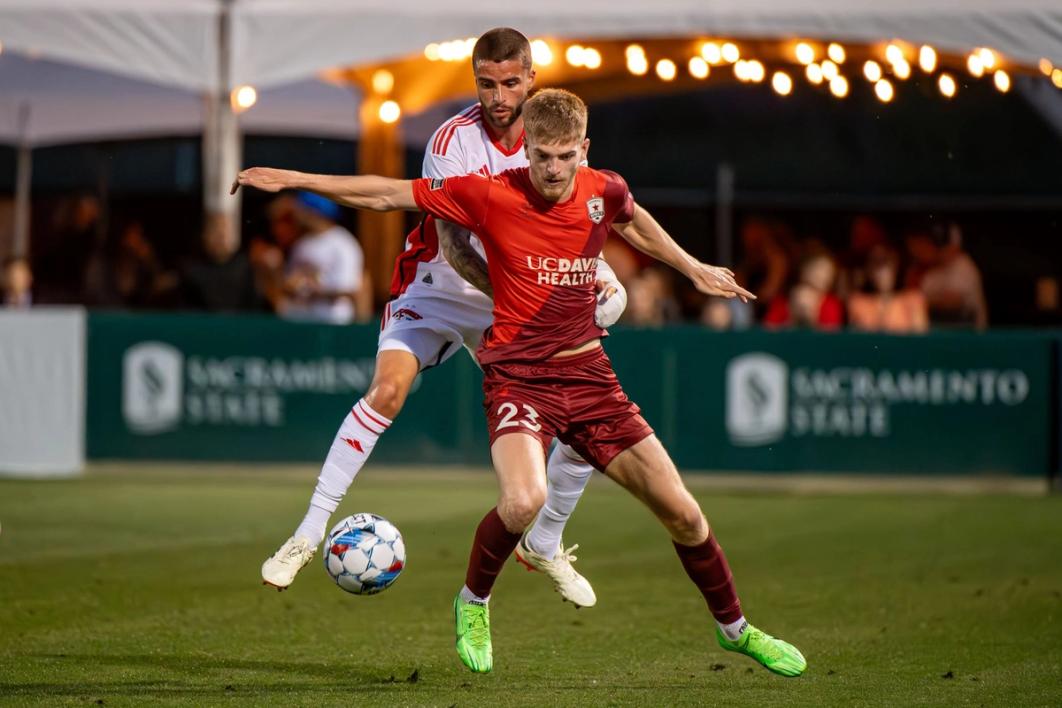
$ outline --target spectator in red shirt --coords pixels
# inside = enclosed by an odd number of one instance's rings
[[[807,327],[818,330],[833,331],[840,329],[844,322],[844,310],[842,302],[833,292],[837,274],[837,267],[833,257],[825,247],[818,245],[812,247],[802,259],[798,269],[798,282],[784,295],[779,295],[772,300],[763,321],[764,325],[769,328],[794,327]]]

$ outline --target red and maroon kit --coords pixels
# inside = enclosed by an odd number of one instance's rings
[[[425,212],[473,231],[483,242],[494,295],[494,321],[476,354],[484,370],[485,404],[492,440],[511,431],[537,435],[546,446],[554,436],[571,445],[598,469],[604,469],[614,456],[652,433],[636,406],[624,394],[602,349],[571,357],[549,359],[557,353],[606,334],[594,323],[596,263],[613,222],[627,223],[633,217],[633,200],[623,179],[614,173],[579,167],[570,199],[549,203],[534,188],[527,168],[510,170],[491,177],[473,175],[444,179],[420,179],[413,182],[414,199]]]
[[[580,167],[571,198],[558,204],[545,201],[532,186],[527,168],[507,171],[493,177],[472,176],[413,181],[416,203],[430,215],[461,225],[478,235],[485,249],[494,296],[494,321],[476,354],[484,370],[485,404],[491,439],[513,432],[535,435],[546,448],[555,436],[571,446],[602,472],[617,454],[648,437],[653,432],[623,391],[602,348],[553,359],[553,355],[605,334],[594,324],[596,263],[612,223],[631,221],[634,202],[621,176]],[[719,623],[732,623],[743,617],[727,560],[713,535],[697,547],[674,545],[688,575],[699,588]],[[522,535],[507,530],[496,509],[491,509],[476,529],[465,584],[477,597],[488,598],[496,578]]]
[[[616,174],[579,167],[572,196],[563,203],[548,202],[534,189],[527,168],[510,170],[491,177],[473,175],[443,179],[415,179],[413,192],[419,207],[429,214],[472,230],[483,241],[494,292],[494,321],[476,355],[482,365],[503,361],[537,362],[604,334],[594,323],[596,263],[613,221],[630,222],[634,203],[623,179]]]

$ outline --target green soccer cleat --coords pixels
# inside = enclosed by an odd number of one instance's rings
[[[773,673],[788,677],[800,676],[807,668],[807,661],[797,648],[754,627],[750,623],[737,641],[730,641],[717,627],[716,632],[719,644],[724,649],[751,657]]]
[[[464,664],[473,672],[482,673],[490,672],[492,668],[492,649],[489,620],[489,609],[486,604],[463,601],[459,595],[455,597],[454,606],[457,651]]]

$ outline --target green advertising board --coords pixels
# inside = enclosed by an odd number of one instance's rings
[[[157,315],[91,314],[88,329],[88,410],[86,450],[89,458],[278,461],[322,461],[343,418],[368,387],[374,368],[378,328],[371,326],[335,326],[282,321],[269,316]],[[373,455],[380,462],[433,461],[443,463],[488,464],[489,457],[481,407],[480,374],[470,357],[460,352],[439,371],[419,377],[404,411]]]
[[[655,330],[617,329],[605,345],[627,392],[638,404],[682,469],[856,471],[883,473],[995,473],[1044,476],[1058,458],[1057,377],[1061,375],[1056,337],[1040,334],[936,334],[920,338],[802,332],[713,333],[697,327]],[[91,458],[316,461],[323,457],[342,418],[367,387],[373,371],[377,331],[373,326],[340,327],[286,322],[265,316],[235,317],[196,315],[148,316],[93,314],[89,319],[87,452]],[[377,462],[488,464],[489,459],[478,368],[461,352],[445,364],[421,376],[400,417],[373,453]]]
[[[639,383],[627,386],[680,465],[691,469],[841,471],[924,473],[1000,473],[1045,476],[1054,440],[1053,415],[1054,346],[1049,337],[1036,334],[938,334],[916,337],[800,332],[714,334],[691,328],[670,331],[655,338],[648,332],[618,334],[608,347],[621,381]]]

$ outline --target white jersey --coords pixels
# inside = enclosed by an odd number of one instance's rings
[[[486,175],[497,174],[513,168],[527,167],[529,163],[524,152],[523,134],[509,151],[494,140],[484,124],[481,106],[477,103],[445,122],[434,134],[425,152],[422,177],[443,178],[478,173]],[[440,251],[432,217],[427,217],[407,238],[404,251],[396,262],[391,292],[392,298],[401,295],[450,299],[492,310],[492,301],[454,271]],[[474,236],[469,240],[480,255],[484,255],[480,241]]]

